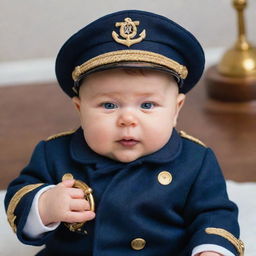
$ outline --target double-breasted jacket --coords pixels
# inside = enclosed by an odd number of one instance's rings
[[[193,248],[202,244],[215,244],[226,248],[238,256],[241,249],[237,219],[237,206],[228,199],[225,182],[222,173],[212,150],[196,142],[193,138],[179,133],[174,129],[171,137],[167,144],[158,151],[129,163],[122,163],[101,156],[92,151],[85,142],[82,129],[80,128],[75,132],[40,142],[36,147],[29,163],[22,171],[20,175],[8,187],[5,204],[9,221],[21,242],[32,245],[40,245],[45,244],[45,248],[39,255],[105,256],[136,255],[145,256],[190,255]],[[84,227],[87,232],[72,232],[63,223],[55,230],[47,233],[36,239],[29,239],[23,232],[34,196],[43,187],[61,182],[64,173],[72,173],[75,179],[81,180],[92,188],[96,209],[96,219],[85,223]]]

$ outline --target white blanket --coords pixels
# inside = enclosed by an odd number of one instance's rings
[[[227,184],[228,192],[231,200],[237,203],[240,211],[239,216],[239,220],[241,228],[241,238],[244,242],[246,247],[245,256],[256,256],[256,183],[237,183],[232,181],[228,181]],[[6,220],[6,215],[4,209],[3,203],[4,199],[5,191],[0,191],[0,203],[1,201],[0,210],[0,256],[30,256],[35,255],[37,251],[41,250],[41,247],[35,247],[24,245],[19,242],[9,226]]]

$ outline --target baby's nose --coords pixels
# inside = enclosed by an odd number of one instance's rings
[[[120,115],[117,122],[119,124],[117,125],[121,127],[130,126],[136,126],[137,124],[137,118],[133,115],[135,114],[129,113],[124,113]]]

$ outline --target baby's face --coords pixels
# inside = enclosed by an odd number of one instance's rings
[[[183,103],[185,96],[178,93],[178,88],[176,82],[167,74],[157,71],[138,71],[134,72],[121,69],[113,69],[92,74],[85,79],[80,89],[80,98],[74,97],[73,101],[80,113],[81,125],[83,129],[85,139],[90,148],[99,154],[122,162],[131,162],[145,155],[155,152],[165,145],[171,136],[173,127],[175,126],[179,111]]]

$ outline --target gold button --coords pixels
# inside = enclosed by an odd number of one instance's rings
[[[167,171],[163,171],[158,174],[158,179],[159,183],[163,185],[167,185],[171,183],[172,181],[172,177],[171,173],[170,173]]]
[[[131,241],[131,247],[135,250],[141,250],[145,247],[146,241],[144,239],[140,238],[137,238]]]

